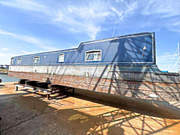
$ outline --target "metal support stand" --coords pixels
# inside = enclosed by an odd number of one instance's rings
[[[73,88],[72,90],[72,94],[74,97],[75,93],[75,88]]]
[[[36,93],[37,92],[37,88],[35,87],[33,87],[33,92]]]
[[[47,99],[50,100],[50,94],[47,94]]]
[[[15,90],[18,91],[19,88],[16,84]]]

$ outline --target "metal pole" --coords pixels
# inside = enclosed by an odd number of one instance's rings
[[[180,42],[178,42],[178,59],[180,55]]]
[[[178,63],[178,72],[180,72],[180,40],[178,43],[178,59],[177,57]]]
[[[0,116],[0,135],[2,135],[1,131],[2,132],[1,126],[2,127],[1,125],[2,123],[2,118]]]

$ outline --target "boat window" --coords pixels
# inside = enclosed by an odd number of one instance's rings
[[[87,51],[85,55],[85,61],[101,61],[102,55],[101,50],[93,50],[91,51]]]
[[[60,54],[58,60],[58,62],[64,62],[64,54]]]
[[[40,57],[37,56],[36,58],[35,56],[33,60],[34,64],[36,64],[40,62]]]
[[[17,60],[17,64],[21,64],[22,60],[23,59],[19,58]]]

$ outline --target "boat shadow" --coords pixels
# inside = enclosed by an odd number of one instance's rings
[[[180,121],[174,120],[170,120],[164,117],[159,118],[149,115],[146,111],[143,113],[139,113],[136,107],[136,111],[122,109],[116,108],[107,109],[103,108],[108,106],[100,103],[105,103],[98,100],[92,99],[92,98],[80,95],[76,95],[77,99],[81,99],[83,103],[84,101],[93,102],[93,104],[79,106],[75,106],[71,104],[76,104],[76,100],[74,98],[73,103],[69,103],[69,108],[63,108],[64,106],[68,106],[62,99],[55,101],[60,104],[55,104],[51,101],[47,102],[40,96],[33,97],[31,92],[29,95],[20,95],[11,99],[14,104],[9,101],[4,102],[0,103],[1,109],[0,115],[2,116],[1,127],[1,132],[15,134],[13,133],[23,134],[27,132],[27,128],[32,129],[37,129],[30,132],[33,133],[47,133],[60,134],[60,133],[77,135],[81,134],[94,135],[101,135],[105,134],[110,135],[122,135],[126,134],[139,135],[147,135],[164,132],[164,130],[180,123]],[[68,101],[68,96],[65,100]],[[51,107],[55,105],[57,107]],[[143,109],[146,110],[148,107]]]

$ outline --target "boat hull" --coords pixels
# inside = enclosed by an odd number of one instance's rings
[[[154,73],[151,73],[152,78],[152,82],[148,78],[148,73],[144,76],[143,80],[135,80],[136,76],[142,76],[143,73],[138,72],[134,73],[128,73],[129,74],[135,78],[130,78],[122,79],[122,77],[120,77],[116,76],[122,74],[128,74],[119,72],[115,75],[111,74],[111,78],[106,78],[87,76],[65,75],[52,74],[50,75],[46,73],[23,72],[21,72],[9,71],[9,76],[17,77],[18,78],[23,79],[27,79],[33,81],[46,82],[47,78],[49,78],[51,83],[51,84],[64,86],[71,87],[78,89],[88,90],[90,91],[103,93],[115,95],[119,95],[132,98],[151,100],[163,101],[169,103],[174,102],[178,102],[180,99],[180,83],[177,82],[178,80],[177,76],[171,75],[171,79],[172,80],[162,80],[162,78],[168,78],[167,75],[158,75]],[[160,79],[158,80],[154,78],[160,77]],[[172,79],[173,77],[174,79],[173,81]]]

